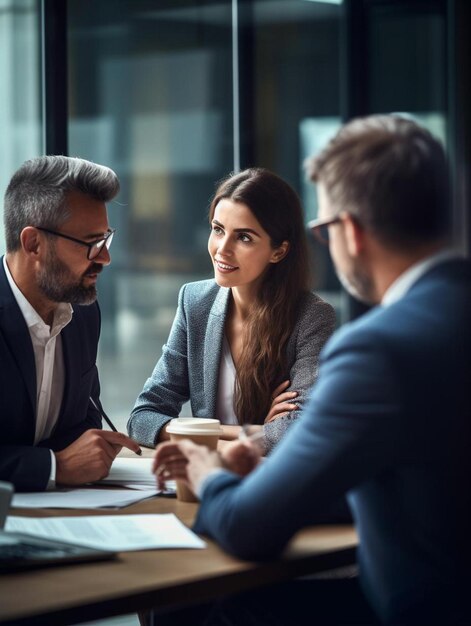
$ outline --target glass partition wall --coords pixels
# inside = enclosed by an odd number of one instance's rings
[[[137,396],[160,354],[176,309],[179,288],[186,282],[210,277],[212,272],[206,246],[209,229],[207,217],[208,203],[217,181],[233,169],[232,16],[231,2],[165,2],[101,0],[93,3],[93,9],[81,0],[71,0],[69,4],[69,153],[107,164],[118,173],[122,186],[120,196],[109,206],[109,221],[117,230],[112,251],[112,262],[100,279],[100,302],[103,318],[99,368],[101,373],[103,404],[122,429]]]
[[[40,155],[43,150],[41,49],[41,25],[39,0],[3,0],[0,4],[0,159],[0,188],[2,197],[9,180],[14,172],[24,160]],[[0,254],[4,254],[3,219],[0,223]]]
[[[112,262],[100,280],[100,303],[104,317],[99,359],[103,404],[122,429],[135,399],[161,352],[175,312],[179,288],[187,281],[213,277],[206,246],[208,234],[207,208],[217,181],[231,171],[251,165],[267,166],[286,178],[302,195],[308,217],[315,215],[315,191],[304,183],[303,159],[319,147],[339,124],[339,5],[300,0],[255,2],[201,1],[98,0],[91,6],[81,0],[68,0],[68,54],[69,94],[68,149],[70,155],[79,155],[114,167],[122,181],[122,191],[109,210],[110,223],[118,229],[112,251]],[[340,307],[340,292],[323,250],[316,286]]]
[[[100,280],[100,302],[104,318],[99,358],[103,405],[122,429],[136,397],[162,351],[176,308],[178,291],[183,283],[213,276],[206,246],[208,233],[207,210],[216,182],[230,171],[252,165],[268,167],[287,179],[301,195],[307,220],[318,214],[314,188],[304,180],[303,161],[323,147],[343,120],[362,113],[401,111],[415,116],[444,138],[447,133],[446,2],[355,0],[238,0],[67,0],[68,152],[109,165],[118,172],[123,190],[109,209],[110,222],[118,231],[112,247],[112,263]],[[312,244],[313,288],[335,305],[340,325],[348,316],[348,299],[340,288],[326,251]]]

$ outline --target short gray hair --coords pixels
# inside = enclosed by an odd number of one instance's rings
[[[19,249],[21,231],[28,226],[34,226],[56,229],[71,215],[67,209],[66,197],[68,192],[77,191],[101,202],[108,202],[116,196],[120,187],[117,175],[109,168],[83,159],[63,156],[42,156],[26,161],[14,174],[6,190],[4,202],[4,218],[6,245],[8,253]]]
[[[309,178],[313,181],[323,184],[333,207],[338,211],[344,210],[352,214],[364,228],[368,228],[384,244],[403,249],[412,248],[419,244],[439,241],[448,234],[450,224],[448,167],[444,150],[439,141],[433,137],[429,131],[410,119],[397,115],[372,115],[366,117],[353,119],[343,127],[319,155],[307,161],[306,167]]]

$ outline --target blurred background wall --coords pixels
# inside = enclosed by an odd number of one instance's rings
[[[470,50],[470,3],[466,0],[109,0],[0,0],[0,187],[3,193],[11,175],[25,159],[44,153],[79,156],[108,165],[118,173],[123,187],[119,196],[109,207],[110,224],[118,230],[111,249],[113,261],[99,281],[103,324],[99,358],[103,406],[123,429],[136,397],[159,356],[175,312],[178,290],[184,282],[210,277],[212,272],[206,249],[208,205],[217,181],[231,171],[253,165],[268,167],[287,179],[301,195],[307,219],[317,216],[315,189],[305,181],[302,161],[322,148],[342,122],[354,116],[382,112],[401,112],[415,117],[443,140],[450,157],[455,192],[452,204],[456,245],[469,252]],[[339,325],[362,310],[341,291],[326,252],[312,245],[313,288],[336,307]]]

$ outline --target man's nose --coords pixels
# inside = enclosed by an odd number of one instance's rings
[[[104,266],[109,265],[111,262],[111,258],[110,253],[105,244],[100,251],[100,253],[93,260],[93,262],[95,262]]]

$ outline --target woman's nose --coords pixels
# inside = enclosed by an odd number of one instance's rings
[[[219,253],[227,256],[228,255],[232,254],[232,247],[230,239],[228,236],[224,236],[219,242],[218,251]]]

